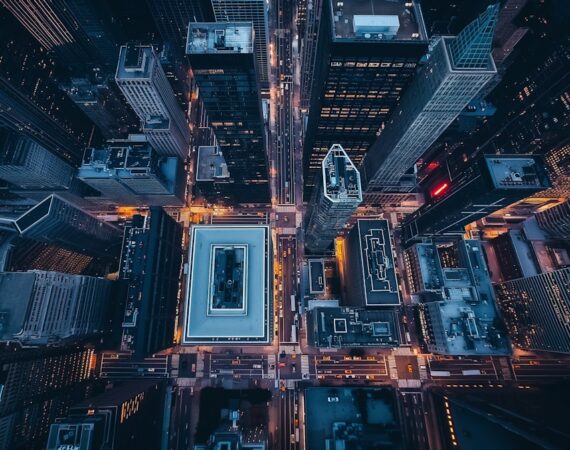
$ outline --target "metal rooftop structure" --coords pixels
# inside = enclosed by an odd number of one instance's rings
[[[252,24],[247,22],[202,22],[194,23],[190,22],[188,29],[186,54],[206,54],[249,53],[253,52],[254,33]]]
[[[341,146],[337,144],[332,147],[322,163],[323,183],[324,192],[325,196],[333,202],[362,202],[362,195],[360,175],[357,169]]]
[[[122,79],[150,79],[152,75],[152,71],[153,63],[156,58],[153,58],[153,51],[152,46],[134,45],[127,45],[121,47],[119,54],[119,58],[117,67],[116,76]]]
[[[415,1],[409,0],[349,0],[342,2],[334,0],[328,0],[332,3],[333,25],[333,37],[337,40],[359,40],[371,42],[389,41],[427,40],[427,34],[421,9]]]
[[[198,149],[197,162],[196,181],[214,181],[229,178],[229,174],[226,161],[218,146],[200,146]]]
[[[538,170],[536,159],[533,157],[527,157],[514,155],[510,158],[506,157],[499,159],[490,155],[485,157],[485,162],[491,175],[494,186],[500,189],[530,189],[535,190],[544,186],[544,180],[545,174]]]

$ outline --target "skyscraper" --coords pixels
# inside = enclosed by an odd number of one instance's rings
[[[304,109],[308,109],[311,97],[311,89],[313,81],[315,61],[323,1],[324,0],[300,0],[298,8],[304,8],[306,16],[305,23],[303,30],[300,30],[301,44],[301,61],[300,98],[300,106]]]
[[[216,22],[249,22],[253,24],[254,34],[254,52],[257,65],[257,77],[262,87],[267,87],[269,82],[268,49],[268,36],[269,32],[267,19],[266,4],[265,0],[212,0],[212,4]]]
[[[537,224],[543,229],[549,233],[552,237],[560,239],[570,240],[570,201],[566,200],[565,202],[552,207],[544,211],[542,211],[536,214]]]
[[[24,345],[37,345],[59,343],[64,340],[102,333],[104,328],[104,316],[107,311],[111,285],[110,281],[100,278],[78,275],[72,275],[55,272],[31,271],[27,272],[5,272],[0,274],[0,320],[2,332],[0,339],[5,341],[17,340]]]
[[[321,163],[322,177],[314,193],[307,213],[306,240],[306,248],[312,253],[324,253],[330,248],[338,234],[346,224],[362,200],[362,194],[360,178],[360,174],[342,147],[338,145],[333,145]]]
[[[379,138],[364,158],[361,168],[364,188],[370,198],[374,192],[411,192],[415,187],[415,179],[406,182],[404,175],[448,127],[482,88],[497,72],[490,54],[493,40],[493,31],[496,23],[499,6],[495,4],[488,7],[486,11],[468,26],[456,38],[446,37],[440,38],[433,48],[428,61],[411,83],[387,123]]]
[[[50,427],[46,450],[78,449],[83,450],[119,450],[129,448],[136,448],[140,450],[152,450],[160,448],[163,429],[163,414],[165,395],[165,387],[163,381],[141,380],[122,384],[70,408],[66,416],[58,418]]]
[[[463,234],[465,225],[480,219],[513,203],[549,187],[550,181],[541,157],[536,156],[514,155],[485,155],[469,162],[464,166],[454,168],[444,167],[432,179],[425,192],[427,199],[426,204],[406,218],[402,225],[404,241],[427,235]]]
[[[321,161],[331,146],[336,143],[341,144],[354,164],[358,166],[371,145],[375,142],[392,110],[398,103],[416,72],[416,66],[428,47],[427,36],[420,6],[414,1],[409,2],[384,0],[339,2],[334,0],[323,0],[313,66],[302,68],[312,76],[310,94],[309,113],[304,142],[304,198],[308,199],[317,179]],[[305,82],[303,93],[309,89]]]
[[[250,23],[223,23],[191,23],[189,27],[187,53],[209,120],[226,163],[229,174],[226,191],[235,201],[253,203],[269,203],[268,159],[259,87],[256,75],[256,65],[253,50],[254,33]]]
[[[36,40],[48,51],[54,51],[65,65],[75,65],[79,63],[100,64],[110,71],[114,66],[118,51],[118,41],[121,37],[119,28],[113,24],[112,18],[103,1],[99,0],[57,0],[53,1],[39,0],[1,0],[2,5],[11,12]]]
[[[570,327],[568,321],[570,314],[570,267],[550,272],[542,273],[532,277],[520,278],[495,285],[497,300],[502,312],[512,339],[515,345],[523,349],[565,353],[570,353]]]
[[[76,176],[89,186],[100,192],[100,197],[88,197],[91,201],[102,204],[153,206],[181,206],[184,202],[186,176],[182,162],[178,157],[158,155],[147,141],[135,141],[132,136],[127,140],[110,140],[104,148],[86,150],[83,162]]]
[[[125,229],[121,258],[119,279],[127,284],[127,297],[123,320],[123,329],[121,350],[132,351],[135,357],[140,358],[150,355],[171,346],[173,342],[176,316],[177,299],[182,261],[182,227],[161,208],[150,208],[150,217],[134,216],[132,224]]]
[[[115,80],[131,106],[141,121],[142,127],[149,141],[157,151],[162,154],[178,156],[184,160],[188,157],[190,138],[189,128],[183,112],[178,103],[172,89],[160,64],[158,56],[151,46],[137,45],[121,46]]]
[[[14,185],[24,189],[29,188],[64,189],[69,188],[75,170],[65,162],[31,139],[9,132],[0,137],[0,178]]]
[[[211,0],[146,0],[156,26],[164,42],[169,42],[176,47],[179,52],[183,54],[186,46],[186,41],[188,26],[189,22],[210,22],[215,20]]]
[[[113,248],[120,240],[120,230],[115,226],[100,220],[53,193],[14,221],[15,226],[22,237],[37,241],[50,243],[82,253],[90,255],[100,256],[108,258],[113,256]]]
[[[93,382],[90,381],[93,350],[67,346],[6,352],[2,357],[2,363],[0,367],[0,378],[3,387],[0,399],[0,450],[43,450],[51,421],[64,414],[69,406],[82,400],[93,390]]]
[[[58,67],[47,51],[38,44],[12,15],[4,8],[0,8],[0,41],[4,43],[0,48],[0,125],[17,133],[26,135],[71,164],[76,164],[80,161],[84,146],[89,142],[98,138],[98,134],[93,132],[93,125],[59,88],[55,78],[59,75]]]

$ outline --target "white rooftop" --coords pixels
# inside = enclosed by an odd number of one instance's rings
[[[266,343],[270,340],[269,329],[269,313],[270,309],[269,296],[270,265],[269,230],[267,226],[209,225],[197,225],[192,227],[189,254],[190,274],[186,291],[185,306],[185,322],[183,343],[189,345],[202,343],[221,344],[249,342],[258,343]],[[212,249],[230,247],[245,249],[247,256],[245,260],[243,290],[245,297],[239,314],[225,310],[226,314],[212,314],[211,305],[212,282],[213,278]]]

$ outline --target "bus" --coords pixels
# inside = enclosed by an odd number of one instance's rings
[[[290,298],[291,307],[291,311],[294,312],[296,311],[296,298],[294,294],[292,294]]]

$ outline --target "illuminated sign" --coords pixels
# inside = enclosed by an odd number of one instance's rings
[[[444,182],[433,190],[432,191],[431,193],[432,197],[436,197],[441,195],[447,191],[449,187],[449,184],[446,182]]]

